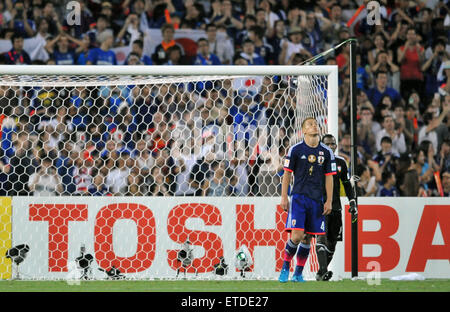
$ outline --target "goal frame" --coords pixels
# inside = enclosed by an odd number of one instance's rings
[[[246,77],[251,76],[291,76],[296,77],[304,75],[315,75],[327,77],[326,95],[327,93],[327,132],[333,135],[338,143],[338,67],[335,65],[313,65],[291,66],[238,66],[234,65],[214,66],[128,66],[121,65],[115,66],[104,66],[100,65],[92,66],[62,65],[29,65],[25,66],[9,65],[0,65],[0,78],[2,75],[27,76],[63,76],[67,77],[86,76],[146,76],[195,77],[204,76],[206,80],[210,76],[219,76],[230,77],[242,76]]]

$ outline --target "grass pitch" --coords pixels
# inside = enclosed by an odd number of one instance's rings
[[[382,279],[380,285],[370,285],[364,280],[359,280],[355,281],[349,280],[322,282],[317,282],[313,281],[302,283],[280,283],[276,281],[203,281],[196,280],[156,281],[86,281],[82,282],[78,285],[70,285],[65,281],[0,281],[0,293],[5,292],[235,292],[347,292],[450,292],[450,279],[431,279],[423,281],[393,281],[386,279]]]

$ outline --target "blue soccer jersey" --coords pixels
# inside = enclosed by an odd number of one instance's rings
[[[292,189],[291,194],[300,194],[319,202],[323,202],[324,191],[325,187],[325,175],[336,175],[336,164],[334,154],[325,144],[321,143],[315,148],[309,146],[303,141],[290,148],[284,162],[284,169],[293,173],[294,177],[294,183]]]
[[[89,51],[87,61],[89,61],[94,65],[117,65],[117,62],[115,54],[112,50],[105,51],[99,48],[94,48],[90,50]]]

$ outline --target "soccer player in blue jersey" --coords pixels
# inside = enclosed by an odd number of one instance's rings
[[[290,262],[296,254],[297,262],[292,281],[297,282],[303,282],[302,272],[309,254],[311,235],[322,235],[326,234],[325,223],[325,215],[330,214],[333,195],[333,179],[332,175],[336,174],[336,164],[334,155],[330,148],[320,142],[318,124],[314,118],[308,117],[302,123],[302,131],[304,135],[304,140],[290,148],[284,162],[284,171],[281,194],[281,206],[288,214],[286,225],[286,231],[290,232],[290,238],[286,244],[283,266],[279,278],[279,282],[287,282],[289,278]],[[292,175],[294,175],[294,182],[289,199],[288,191]],[[325,191],[327,200],[323,204],[323,199]]]

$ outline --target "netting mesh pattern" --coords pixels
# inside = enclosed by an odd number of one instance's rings
[[[282,160],[290,145],[301,139],[300,123],[305,116],[314,116],[320,122],[322,134],[326,132],[327,76],[303,76],[297,77],[277,76],[231,77],[207,76],[159,77],[137,76],[47,76],[2,75],[0,79],[0,120],[1,128],[0,195],[49,196],[91,195],[134,196],[278,196],[280,192],[280,180],[282,173]]]

